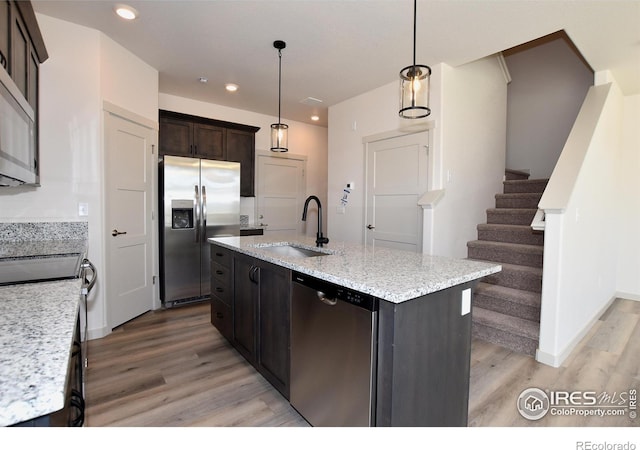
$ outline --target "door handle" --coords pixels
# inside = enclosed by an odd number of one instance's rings
[[[111,233],[113,237],[120,235],[127,234],[126,230],[125,232],[120,232],[116,229],[113,229]]]
[[[200,197],[199,192],[198,185],[194,185],[195,207],[195,223],[196,227],[195,234],[195,242],[197,243],[199,242],[200,234]]]
[[[370,224],[369,224],[365,227],[370,230],[371,230],[375,229],[375,226],[374,226]]]

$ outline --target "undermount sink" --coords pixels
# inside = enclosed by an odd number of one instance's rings
[[[262,247],[262,249],[273,253],[281,256],[296,257],[309,257],[326,256],[332,254],[328,252],[315,251],[314,250],[289,244],[284,244],[282,245],[277,245]]]

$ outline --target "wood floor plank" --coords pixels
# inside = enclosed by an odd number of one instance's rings
[[[107,337],[89,342],[89,365],[86,382],[87,400],[87,426],[154,427],[309,427],[308,423],[295,410],[217,331],[210,323],[209,304],[201,303],[167,310],[152,311],[122,325]],[[528,427],[587,426],[638,427],[640,422],[629,417],[555,416],[549,414],[537,421],[527,420],[518,413],[516,402],[521,392],[528,387],[537,387],[546,391],[587,389],[611,393],[640,387],[640,302],[617,299],[589,331],[560,368],[554,368],[537,362],[531,358],[479,340],[472,340],[469,410],[469,426],[490,427]]]

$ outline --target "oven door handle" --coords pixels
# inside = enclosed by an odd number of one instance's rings
[[[97,274],[95,266],[91,262],[91,261],[85,258],[82,263],[82,275],[83,281],[82,292],[85,296],[91,291],[97,280]],[[92,277],[89,281],[86,277],[88,271],[91,271]],[[84,284],[87,282],[88,281],[88,284]]]

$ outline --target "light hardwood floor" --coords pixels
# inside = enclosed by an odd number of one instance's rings
[[[209,306],[205,303],[168,310],[149,312],[120,327],[107,337],[89,342],[89,364],[86,383],[87,399],[86,426],[151,426],[155,427],[220,426],[272,427],[277,426],[309,426],[287,401],[240,356],[209,322]],[[520,416],[516,408],[517,398],[524,389],[534,387],[550,390],[586,390],[611,394],[640,388],[640,302],[617,299],[587,334],[562,367],[554,368],[538,363],[533,359],[478,340],[472,342],[469,412],[469,426],[480,427],[511,426],[588,426],[595,427],[608,426],[639,427],[640,419],[631,419],[628,413],[621,417],[546,416],[539,421],[530,421]]]

